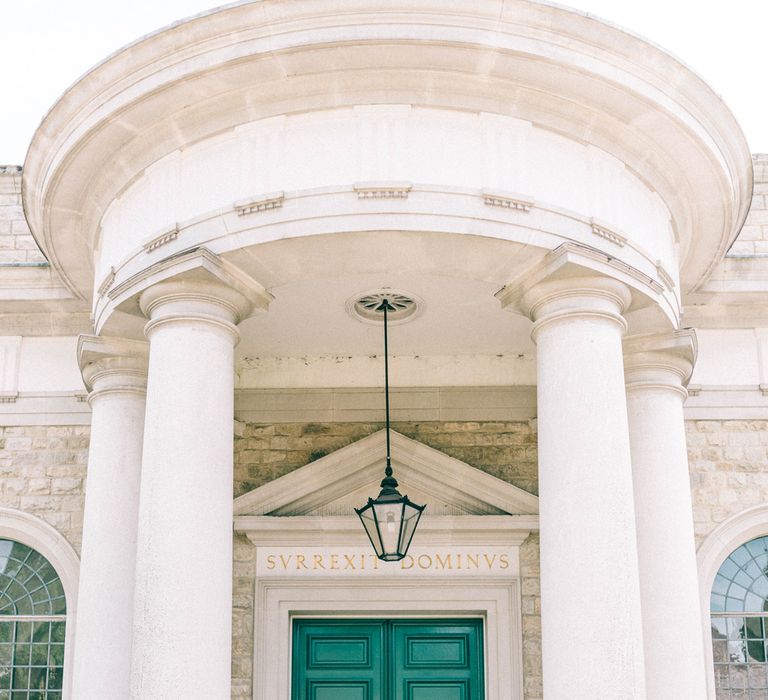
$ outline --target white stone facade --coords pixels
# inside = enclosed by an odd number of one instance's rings
[[[534,2],[407,2],[265,0],[234,4],[149,36],[109,58],[75,84],[44,118],[22,167],[0,166],[0,537],[35,548],[59,570],[68,603],[64,700],[207,698],[300,700],[291,635],[294,618],[482,618],[485,671],[481,690],[465,700],[723,700],[768,697],[724,688],[715,673],[708,600],[717,569],[736,547],[768,533],[768,252],[768,156],[751,156],[737,123],[714,91],[662,49],[580,13]],[[397,565],[375,563],[352,509],[375,491],[384,464],[382,326],[355,311],[358,299],[378,293],[408,296],[416,312],[390,326],[394,467],[405,491],[428,507],[409,557]]]

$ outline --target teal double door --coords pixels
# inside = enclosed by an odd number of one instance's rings
[[[339,620],[298,619],[293,622],[293,645],[292,700],[484,700],[482,631],[482,621],[473,619],[439,620]]]

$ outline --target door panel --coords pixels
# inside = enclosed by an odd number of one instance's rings
[[[351,682],[347,683],[333,682],[316,682],[310,681],[308,684],[309,698],[312,700],[375,700],[371,693],[371,688],[369,683],[365,682]]]
[[[468,700],[469,696],[468,684],[461,682],[454,683],[452,682],[443,683],[429,682],[406,682],[405,689],[405,697],[409,700]]]
[[[382,662],[384,656],[386,627],[384,622],[354,621],[335,622],[303,620],[294,623],[293,662],[293,699],[298,700],[380,700],[385,696],[385,669]]]
[[[482,629],[480,620],[450,621],[391,621],[390,652],[392,659],[392,700],[479,700],[483,696]]]
[[[293,656],[293,700],[484,700],[482,633],[482,620],[295,620],[294,625]]]

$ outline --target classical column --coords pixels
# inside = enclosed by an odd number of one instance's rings
[[[682,331],[664,336],[639,336],[625,340],[625,365],[628,412],[633,471],[642,605],[647,688],[649,697],[660,700],[697,700],[707,697],[706,673],[692,513],[692,507],[683,411],[683,403],[687,394],[683,384],[690,375],[695,355],[695,337],[692,331]]]
[[[150,344],[149,369],[138,536],[131,697],[143,700],[165,700],[169,698],[228,698],[231,692],[232,540],[233,468],[233,350],[238,338],[237,323],[248,314],[253,303],[247,293],[201,272],[198,276],[157,282],[141,293],[139,302],[148,321],[145,332]]]
[[[147,374],[147,344],[142,342],[87,336],[81,336],[78,345],[78,357],[85,382],[90,391],[89,398],[92,414],[79,586],[79,607],[74,655],[73,696],[79,700],[127,699],[129,695],[136,541]]]
[[[543,649],[544,697],[548,700],[645,699],[641,611],[634,509],[621,339],[626,326],[622,314],[631,300],[626,285],[608,277],[588,276],[538,282],[518,290],[505,290],[499,294],[503,304],[513,303],[534,320],[533,337],[537,345],[537,394],[541,555],[542,639]]]

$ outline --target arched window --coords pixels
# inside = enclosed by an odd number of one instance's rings
[[[62,698],[66,610],[65,592],[59,576],[46,558],[32,548],[12,540],[0,539],[0,700],[58,700]]]
[[[768,536],[762,536],[743,544],[730,554],[716,574],[711,593],[710,605],[716,691],[718,700],[764,700],[768,699],[767,631],[768,627]]]

